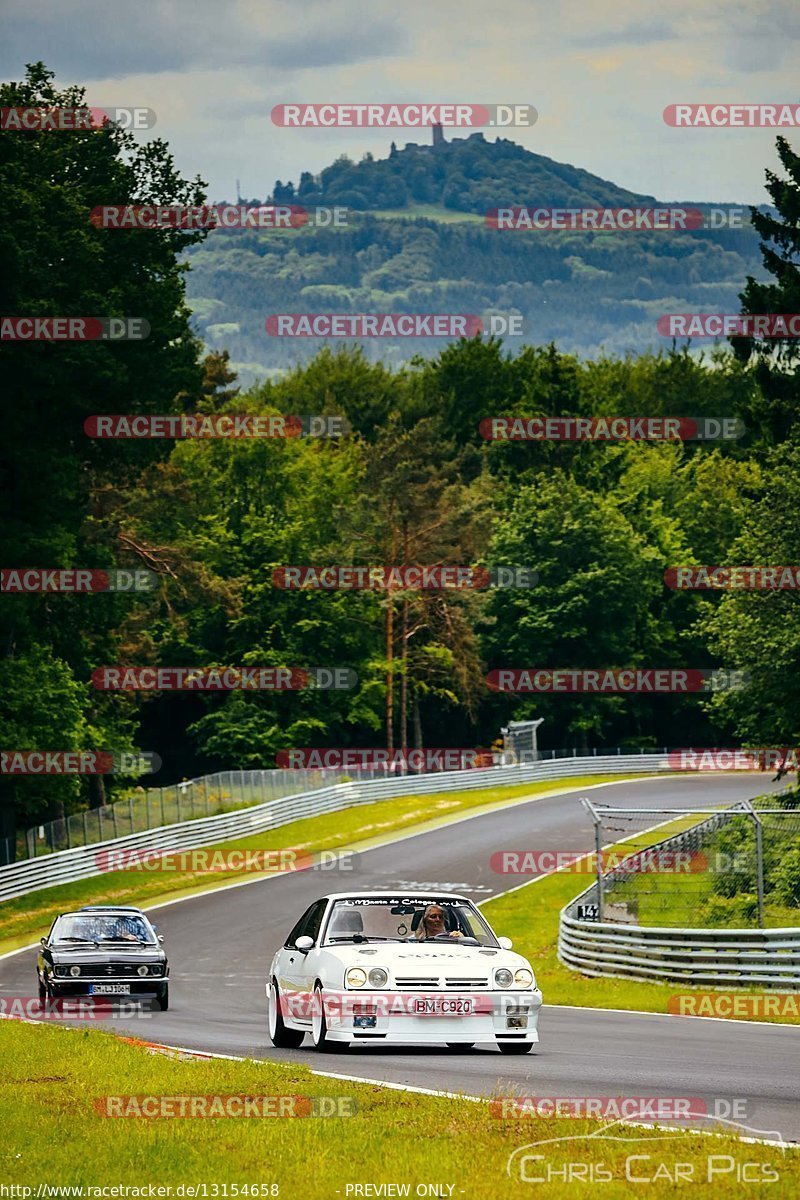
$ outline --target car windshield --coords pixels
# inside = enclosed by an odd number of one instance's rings
[[[66,915],[58,919],[51,935],[51,941],[60,942],[113,942],[135,944],[156,944],[155,935],[143,917],[135,914],[86,914]]]
[[[435,898],[355,897],[334,901],[323,942],[329,944],[377,940],[386,941],[422,941],[437,937],[456,945],[465,939],[473,939],[483,946],[496,948],[498,944],[494,935],[477,910],[470,902]]]

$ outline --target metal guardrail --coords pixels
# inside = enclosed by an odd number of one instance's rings
[[[393,778],[418,772],[407,769],[397,771],[385,763],[350,768],[324,767],[324,749],[319,767],[226,770],[161,786],[138,786],[113,804],[82,810],[37,824],[17,834],[15,838],[0,838],[0,866],[35,857],[121,837],[200,817],[206,817],[356,778],[360,781]],[[578,757],[578,750],[550,749],[534,753],[518,746],[519,753],[508,758],[486,750],[490,760],[474,764],[480,769],[500,765],[515,765]],[[606,749],[594,748],[591,755],[601,756],[660,753],[661,747],[635,748],[614,747]]]
[[[800,928],[746,929],[658,927],[579,919],[574,915],[579,906],[599,901],[597,881],[566,905],[560,915],[558,957],[563,964],[587,976],[605,976],[718,987],[759,985],[796,991],[800,985]],[[706,833],[713,832],[732,811],[727,810],[682,832],[647,847],[646,853],[700,845]],[[604,885],[629,876],[624,860],[603,878]],[[635,850],[631,857],[644,853]]]
[[[367,782],[347,782],[317,788],[231,812],[170,825],[22,861],[0,868],[0,901],[104,873],[110,850],[174,852],[199,848],[238,838],[244,838],[304,818],[407,795],[426,795],[457,790],[485,788],[556,779],[583,774],[613,774],[648,773],[673,770],[665,753],[559,759],[532,764],[397,777]]]

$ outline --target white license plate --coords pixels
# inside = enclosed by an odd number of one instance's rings
[[[437,997],[435,998],[416,998],[414,1002],[414,1015],[444,1015],[459,1016],[472,1014],[472,998],[446,997]]]
[[[130,994],[130,984],[126,983],[110,983],[108,984],[95,984],[89,985],[89,994],[98,995],[126,995]]]

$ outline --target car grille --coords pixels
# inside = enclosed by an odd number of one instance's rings
[[[445,977],[445,986],[456,988],[484,988],[488,987],[488,979],[485,977]]]
[[[81,969],[81,975],[94,977],[113,976],[138,976],[138,969],[141,963],[125,963],[82,964]]]
[[[446,977],[442,978],[438,976],[425,977],[419,976],[395,976],[395,986],[402,988],[437,988],[441,987],[452,988],[487,988],[489,985],[487,977]]]

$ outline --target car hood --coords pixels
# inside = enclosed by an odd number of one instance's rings
[[[51,949],[53,960],[61,963],[74,964],[104,962],[133,961],[139,963],[157,962],[166,960],[165,952],[157,947],[133,946],[106,946],[96,947],[60,947]]]
[[[370,964],[387,967],[395,974],[413,973],[416,969],[428,967],[433,974],[437,968],[449,970],[460,965],[487,972],[504,966],[514,970],[524,967],[531,969],[529,963],[523,956],[508,950],[466,946],[459,948],[452,947],[445,943],[435,945],[425,944],[396,944],[386,943],[369,945],[357,944],[344,944],[324,946],[321,951],[332,954],[346,966],[357,965],[369,967]]]

